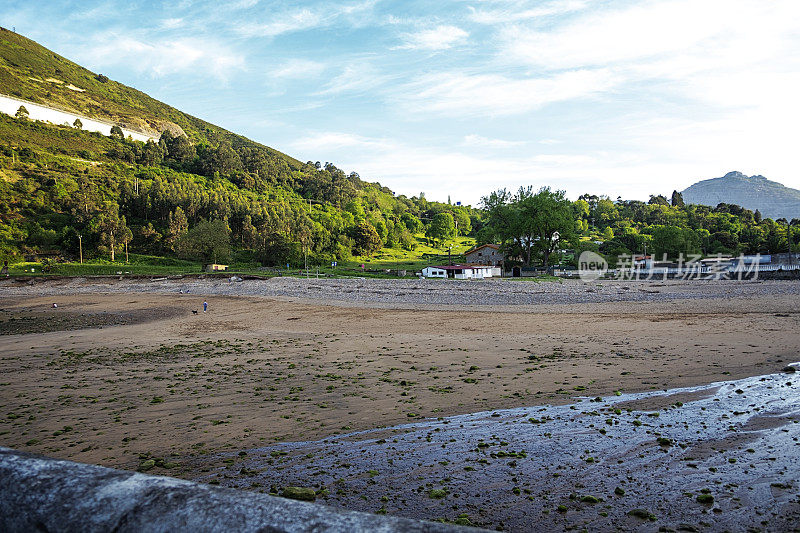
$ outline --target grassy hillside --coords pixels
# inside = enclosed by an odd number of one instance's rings
[[[234,262],[245,271],[256,271],[261,265],[330,265],[333,260],[359,272],[403,265],[411,270],[453,245],[457,254],[475,241],[467,235],[480,225],[480,213],[472,209],[394,195],[388,188],[362,181],[356,172],[347,175],[332,164],[304,164],[291,157],[183,113],[136,90],[96,74],[19,35],[0,29],[0,92],[115,122],[130,128],[165,131],[158,143],[144,143],[63,125],[53,125],[0,114],[0,257],[18,262],[26,258],[50,258],[49,263],[20,263],[11,271],[65,273],[164,272],[156,258],[176,272],[197,272],[203,262]],[[94,267],[63,267],[63,260],[77,259],[82,245],[85,259],[120,261],[125,250],[139,259],[127,269],[96,262]]]
[[[260,147],[283,159],[295,170],[302,166],[301,162],[287,155],[184,113],[137,90],[92,72],[53,52],[33,41],[4,28],[0,28],[0,93],[76,112],[91,118],[103,119],[131,129],[158,134],[167,129],[175,133],[183,132],[194,142],[215,145],[224,140],[236,147]]]

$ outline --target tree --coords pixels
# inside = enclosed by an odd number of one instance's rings
[[[82,129],[83,125],[80,119],[76,118],[74,122],[73,123],[73,127],[77,129]]]
[[[106,201],[103,205],[102,209],[93,216],[88,225],[90,232],[98,236],[100,243],[109,250],[111,262],[115,261],[115,252],[118,244],[128,242],[132,236],[131,229],[127,228],[125,216],[120,216],[119,211],[119,206],[116,202],[110,201]]]
[[[533,198],[534,212],[534,225],[536,238],[535,245],[542,255],[544,268],[548,267],[551,254],[555,251],[560,242],[571,239],[574,232],[574,220],[572,216],[572,204],[567,198],[564,190],[553,191],[548,187],[542,187]]]
[[[244,217],[241,230],[241,239],[242,245],[246,248],[252,249],[256,246],[258,234],[257,230],[252,223],[252,218],[249,214]]]
[[[381,248],[383,244],[377,231],[373,225],[366,221],[362,221],[351,231],[354,244],[354,253],[357,255],[369,255],[375,252]]]
[[[455,222],[452,213],[438,213],[433,218],[430,224],[426,230],[426,236],[432,239],[435,243],[437,240],[442,243],[456,236],[456,231]]]
[[[203,220],[192,228],[178,240],[177,247],[181,255],[187,258],[199,260],[205,263],[215,263],[228,260],[231,252],[230,243],[230,230],[224,220],[217,220],[208,221]]]
[[[665,254],[670,258],[677,258],[682,254],[685,256],[698,252],[700,249],[701,244],[699,236],[691,229],[674,226],[661,226],[654,229],[652,236],[652,243],[654,254],[659,257]]]
[[[505,189],[499,189],[482,198],[481,205],[486,221],[483,234],[487,242],[492,241],[499,241],[502,248],[508,251],[509,245],[515,242],[516,236],[516,211],[511,205],[513,200],[512,195]]]
[[[681,208],[685,207],[685,203],[682,194],[676,190],[673,190],[671,201],[671,206]]]
[[[138,158],[139,163],[146,166],[155,166],[161,163],[163,156],[162,148],[151,140],[148,140],[142,149]]]
[[[470,217],[468,213],[465,209],[457,208],[453,212],[453,217],[455,222],[457,233],[460,235],[468,235],[472,230],[472,225]]]
[[[180,206],[177,206],[174,211],[168,214],[168,219],[166,239],[166,243],[169,249],[176,250],[176,244],[182,236],[188,232],[188,221],[184,212]]]
[[[757,224],[761,223],[762,219],[762,215],[760,211],[760,210],[757,209],[754,214],[754,222]]]
[[[112,126],[111,128],[109,137],[114,137],[122,140],[125,138],[124,133],[120,126],[116,125]]]
[[[21,119],[28,119],[29,117],[29,113],[27,109],[23,106],[21,105],[18,109],[15,115],[16,118]]]
[[[212,176],[218,173],[222,176],[226,176],[237,170],[241,170],[242,164],[238,155],[228,143],[221,143],[217,148],[204,150],[200,158],[200,165],[202,173],[207,176]]]

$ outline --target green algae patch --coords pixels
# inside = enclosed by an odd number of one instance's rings
[[[307,501],[315,501],[317,495],[315,489],[308,487],[300,487],[288,486],[283,489],[281,495],[282,497],[296,500]]]

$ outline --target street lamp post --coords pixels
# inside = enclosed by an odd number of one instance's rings
[[[78,235],[79,243],[79,250],[80,264],[83,264],[82,247],[82,236],[80,235]]]

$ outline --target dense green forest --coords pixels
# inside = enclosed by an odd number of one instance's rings
[[[483,198],[482,205],[485,218],[478,240],[503,242],[507,252],[524,264],[553,264],[552,255],[556,254],[556,260],[574,264],[581,251],[590,250],[603,254],[613,265],[620,256],[646,252],[673,260],[681,254],[730,255],[800,251],[800,219],[784,220],[762,219],[761,214],[735,205],[721,203],[715,207],[685,204],[680,193],[674,191],[670,200],[661,195],[652,195],[648,202],[618,199],[614,201],[607,197],[583,194],[574,203],[565,198],[563,191],[552,191],[546,187],[535,193],[529,186],[513,194],[504,189],[496,191]],[[563,249],[570,249],[570,254],[564,254]]]
[[[383,247],[415,249],[422,231],[430,243],[441,244],[461,234],[469,234],[480,221],[480,212],[471,208],[426,201],[423,193],[413,199],[394,195],[388,188],[362,181],[355,172],[348,175],[330,163],[307,163],[295,169],[266,149],[245,145],[235,147],[224,141],[215,146],[191,143],[186,137],[164,133],[159,142],[141,142],[83,131],[76,127],[56,126],[0,114],[0,254],[12,261],[28,254],[61,252],[66,257],[77,257],[80,234],[85,256],[119,254],[126,246],[140,253],[177,256],[205,262],[229,260],[233,252],[266,265],[298,263],[306,253],[316,264],[373,254]]]
[[[81,130],[80,122],[58,126],[29,120],[21,110],[15,117],[0,114],[0,259],[15,262],[31,256],[74,261],[82,250],[85,259],[119,260],[126,251],[163,257],[163,263],[183,259],[199,262],[235,261],[261,265],[321,264],[380,255],[391,258],[416,249],[445,253],[457,242],[461,250],[473,243],[498,242],[518,264],[545,266],[573,262],[580,251],[590,248],[613,260],[620,255],[648,251],[673,257],[680,253],[724,254],[781,252],[800,249],[800,221],[771,220],[735,205],[702,206],[685,205],[679,193],[645,202],[586,195],[572,202],[558,189],[525,187],[513,193],[502,189],[486,195],[478,208],[427,201],[423,192],[411,199],[337,168],[333,163],[301,162],[285,154],[184,113],[127,86],[90,71],[13,32],[0,28],[0,92],[160,135],[160,141],[144,143],[124,138],[118,126],[107,136]]]
[[[673,257],[680,253],[724,254],[780,252],[798,248],[800,221],[761,219],[760,214],[734,205],[703,206],[684,205],[678,192],[670,199],[654,195],[648,203],[587,195],[570,202],[560,190],[524,188],[513,194],[501,189],[483,198],[480,209],[426,201],[424,194],[411,198],[396,195],[383,186],[363,182],[355,172],[348,175],[330,163],[307,163],[295,169],[267,150],[249,146],[193,144],[185,137],[165,133],[158,143],[134,141],[0,114],[0,252],[6,260],[16,261],[29,254],[56,254],[66,259],[77,258],[80,234],[85,256],[110,258],[128,248],[139,253],[177,257],[206,262],[230,260],[232,256],[266,265],[301,263],[306,253],[316,265],[369,255],[383,248],[414,249],[422,238],[443,249],[457,235],[473,235],[477,242],[501,242],[508,254],[526,265],[548,265],[571,260],[563,251],[594,250],[611,257],[648,250]]]

